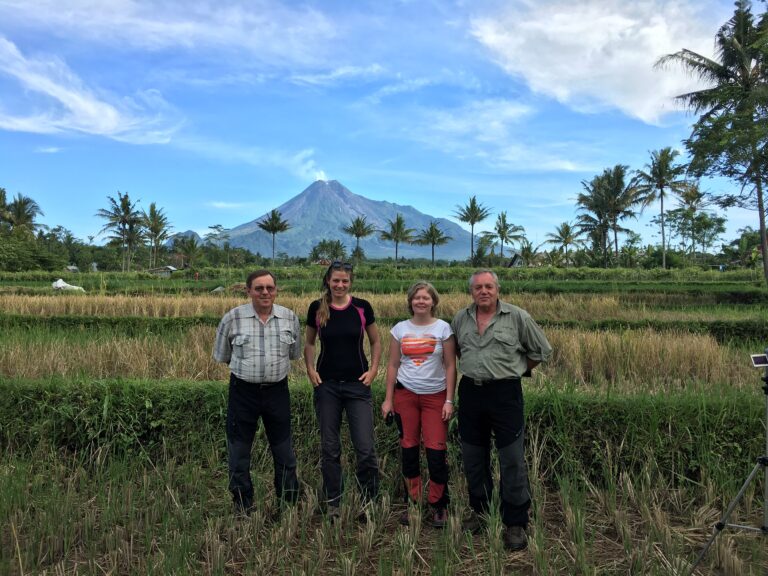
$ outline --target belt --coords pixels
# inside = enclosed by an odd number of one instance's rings
[[[476,386],[482,387],[483,386],[499,385],[520,384],[522,379],[518,378],[490,379],[478,379],[472,378],[468,376],[462,376],[462,381],[466,381]]]
[[[259,388],[267,388],[287,384],[288,378],[286,377],[279,381],[273,382],[251,382],[240,378],[234,374],[231,374],[237,382],[249,386]]]

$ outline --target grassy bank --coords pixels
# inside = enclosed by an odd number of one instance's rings
[[[234,521],[229,509],[223,436],[224,385],[215,382],[59,381],[3,383],[0,393],[0,492],[0,573],[9,574],[501,574],[682,574],[762,448],[762,393],[730,393],[718,397],[683,394],[666,397],[602,398],[558,391],[531,392],[527,396],[528,452],[534,505],[529,552],[508,554],[498,545],[499,517],[493,513],[484,533],[474,537],[459,531],[459,520],[467,505],[456,440],[452,434],[450,455],[452,501],[448,528],[439,532],[428,527],[426,515],[417,510],[409,528],[396,524],[402,505],[395,431],[377,420],[376,435],[383,476],[383,498],[368,510],[368,524],[354,522],[360,506],[350,477],[341,524],[331,525],[318,511],[318,439],[308,390],[293,389],[294,434],[304,495],[298,506],[276,519],[270,456],[261,430],[254,449],[254,481],[261,506],[249,520]],[[763,539],[726,532],[721,535],[700,574],[761,574],[768,566]],[[754,524],[760,521],[760,494],[753,485],[735,519]],[[345,472],[354,470],[350,448],[345,442]]]

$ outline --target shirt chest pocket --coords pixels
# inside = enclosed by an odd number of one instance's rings
[[[290,331],[284,330],[279,333],[278,339],[277,350],[274,351],[274,353],[281,357],[286,357],[290,355],[290,350],[291,346],[295,343],[295,339],[293,335]]]
[[[498,346],[505,352],[521,351],[523,349],[516,333],[511,330],[496,330],[494,333],[494,343]]]
[[[235,336],[232,341],[233,356],[243,359],[253,356],[255,352],[255,343],[251,336],[239,334]]]
[[[281,331],[279,337],[279,341],[280,339],[281,344],[290,346],[295,343],[295,339],[293,335],[290,331]]]

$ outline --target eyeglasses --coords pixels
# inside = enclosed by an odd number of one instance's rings
[[[342,270],[351,272],[353,269],[353,265],[349,263],[340,261],[333,261],[330,267],[333,269],[340,269]]]
[[[255,292],[263,292],[274,293],[276,290],[276,286],[265,286],[255,285],[257,286],[252,286],[252,290]]]

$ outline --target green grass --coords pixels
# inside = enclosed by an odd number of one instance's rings
[[[333,526],[318,512],[319,442],[311,393],[298,360],[291,375],[293,428],[303,494],[300,504],[276,519],[270,456],[262,429],[254,445],[252,466],[259,508],[249,520],[233,519],[228,498],[224,432],[227,369],[209,360],[216,315],[161,317],[59,316],[0,314],[0,574],[388,574],[683,574],[764,448],[764,400],[758,372],[747,366],[748,352],[761,350],[768,314],[768,299],[759,272],[664,271],[531,269],[499,271],[505,294],[525,307],[526,293],[554,293],[552,313],[536,313],[557,349],[551,363],[526,382],[527,456],[534,499],[529,551],[507,554],[499,544],[500,518],[493,511],[483,535],[461,533],[459,519],[468,508],[455,420],[450,427],[449,458],[452,503],[448,528],[440,533],[429,526],[427,512],[415,509],[411,527],[398,526],[402,499],[396,431],[376,419],[376,439],[382,474],[382,499],[369,509],[370,522],[363,526],[353,521],[361,506],[353,481],[354,456],[344,432],[344,470],[348,476],[342,524]],[[197,284],[188,273],[168,281],[141,274],[50,275],[43,273],[0,274],[0,291],[48,294],[55,277],[88,287],[89,294],[176,295],[184,302],[217,286],[226,272],[205,269]],[[385,265],[358,267],[355,290],[401,295],[415,279],[432,278],[442,293],[465,293],[470,268],[394,269]],[[707,557],[700,574],[763,574],[768,572],[768,554],[764,538],[725,530]],[[317,294],[322,270],[314,267],[276,268],[277,275],[289,293]],[[762,519],[762,485],[754,482],[732,520],[756,526]],[[44,376],[24,380],[11,375],[31,363],[45,366]],[[568,294],[609,294],[605,306],[570,299]],[[381,402],[383,369],[374,385],[374,409]],[[616,311],[618,317],[589,318],[594,310]],[[386,343],[389,318],[377,318]]]
[[[82,404],[69,417],[89,421],[117,438],[101,435],[80,447],[35,427],[27,444],[9,445],[4,438],[0,455],[0,573],[5,574],[433,574],[609,574],[624,573],[657,575],[683,572],[707,537],[712,524],[752,464],[748,454],[732,454],[733,445],[717,433],[732,426],[746,413],[753,432],[761,433],[751,398],[732,397],[713,403],[690,397],[666,402],[649,399],[637,405],[609,401],[603,410],[597,402],[566,394],[532,395],[529,402],[528,458],[534,504],[529,551],[512,554],[505,552],[497,540],[502,526],[497,512],[493,512],[483,533],[474,537],[459,530],[459,519],[468,507],[455,436],[450,439],[451,502],[449,527],[439,532],[428,526],[426,511],[415,509],[411,526],[404,528],[396,522],[402,508],[395,432],[378,424],[377,436],[382,475],[382,498],[368,510],[370,522],[363,526],[354,521],[361,505],[354,486],[352,450],[344,435],[344,468],[348,476],[341,524],[331,525],[318,510],[317,436],[309,402],[302,398],[294,404],[299,416],[294,431],[303,495],[298,505],[275,518],[276,506],[271,481],[271,460],[262,431],[256,436],[252,466],[258,509],[249,519],[234,519],[228,498],[222,422],[180,405],[175,410],[199,433],[199,443],[182,442],[170,431],[125,445],[120,435],[133,433],[117,425],[108,429],[104,418],[91,413],[85,389],[72,382],[70,394]],[[763,538],[725,531],[705,563],[702,574],[736,573],[761,575],[768,567]],[[703,458],[697,479],[683,476],[674,449],[682,445],[699,452]],[[752,485],[734,519],[751,525],[760,520],[760,492]],[[115,401],[105,416],[127,422],[127,412],[142,412],[140,395],[134,404]],[[27,421],[67,401],[65,397],[47,397]],[[26,399],[29,406],[41,404],[39,397]],[[144,399],[157,393],[146,384]],[[129,391],[137,386],[123,381],[121,387]]]

